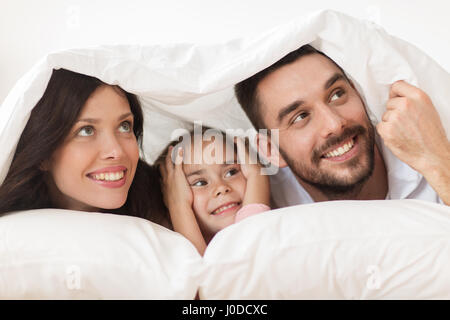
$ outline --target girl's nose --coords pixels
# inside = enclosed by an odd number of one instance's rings
[[[220,184],[216,189],[215,194],[216,197],[220,195],[223,195],[230,192],[231,190],[231,189],[228,185],[224,184]]]

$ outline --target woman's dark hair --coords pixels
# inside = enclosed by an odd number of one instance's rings
[[[50,157],[63,142],[75,123],[83,107],[88,99],[97,88],[106,84],[96,78],[63,69],[53,70],[51,78],[42,97],[32,111],[26,126],[20,138],[8,173],[0,188],[0,214],[12,211],[46,208],[56,208],[51,199],[45,177],[47,173],[41,170],[41,164]],[[107,212],[140,217],[159,223],[164,223],[164,219],[158,206],[159,201],[152,201],[162,197],[159,180],[154,180],[157,176],[156,169],[145,162],[145,160],[139,159],[134,179],[130,187],[126,203],[121,207]],[[127,92],[116,86],[111,86],[118,92],[126,97],[134,117],[134,125],[133,130],[140,149],[142,150],[143,128],[143,113],[139,102],[136,96]]]

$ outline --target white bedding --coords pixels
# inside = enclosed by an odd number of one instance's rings
[[[279,209],[250,218],[223,231],[213,240],[202,259],[188,241],[175,233],[138,218],[53,210],[31,211],[11,214],[0,218],[0,298],[168,298],[179,299],[194,298],[197,288],[204,299],[235,298],[449,298],[449,207],[417,201],[374,201],[370,202],[333,202]],[[204,124],[221,128],[250,128],[250,124],[233,96],[233,85],[276,61],[289,52],[306,43],[311,43],[331,57],[347,72],[363,95],[375,122],[383,114],[390,84],[399,79],[404,79],[422,88],[432,99],[449,134],[450,127],[450,75],[419,49],[386,33],[377,26],[331,11],[322,11],[272,30],[257,37],[240,39],[212,45],[179,44],[160,46],[112,46],[78,49],[49,54],[18,82],[0,108],[0,182],[4,179],[21,133],[33,108],[44,92],[53,68],[64,68],[94,76],[138,95],[145,112],[144,148],[147,159],[153,160],[165,145],[174,129],[189,126],[188,121],[201,120]]]
[[[392,200],[388,201],[340,201],[290,207],[266,212],[246,219],[219,232],[209,245],[202,259],[190,242],[178,234],[148,221],[133,217],[52,209],[35,210],[9,214],[0,219],[0,298],[5,299],[193,299],[198,289],[201,299],[450,299],[450,213],[448,207],[418,200]]]

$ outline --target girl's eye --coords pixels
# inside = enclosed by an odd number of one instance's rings
[[[233,169],[228,170],[225,175],[225,177],[229,177],[234,175],[240,172],[239,171],[239,170],[235,168],[231,168]]]
[[[295,123],[300,121],[304,119],[308,116],[308,113],[307,112],[303,112],[301,113],[296,116],[295,117],[292,123]]]
[[[125,133],[131,132],[132,128],[132,126],[130,122],[131,121],[125,121],[123,122],[122,122],[120,126],[121,132],[127,132]]]
[[[194,186],[204,186],[208,183],[207,182],[203,180],[199,180],[195,182],[191,185]]]
[[[94,128],[91,126],[84,126],[86,127],[82,127],[78,132],[77,135],[82,136],[92,136],[94,133]]]
[[[345,91],[341,89],[337,90],[332,96],[331,95],[330,102],[337,100],[342,97],[345,93]]]

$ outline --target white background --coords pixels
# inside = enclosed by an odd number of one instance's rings
[[[445,0],[384,0],[370,1],[348,0],[176,0],[39,0],[0,0],[0,102],[2,102],[16,81],[41,58],[50,52],[69,48],[118,43],[124,44],[186,42],[196,42],[205,43],[220,42],[243,35],[250,36],[319,9],[334,9],[362,19],[372,20],[385,28],[389,33],[402,38],[416,45],[440,63],[446,70],[450,72],[450,2]]]

